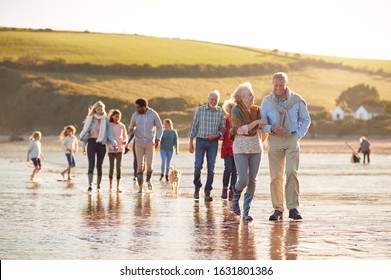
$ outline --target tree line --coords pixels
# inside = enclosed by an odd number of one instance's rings
[[[167,64],[155,66],[146,63],[142,65],[134,64],[129,65],[123,64],[100,65],[89,63],[68,63],[63,59],[47,60],[41,55],[37,53],[31,53],[19,58],[15,61],[9,58],[4,58],[0,65],[11,69],[20,70],[27,70],[39,72],[76,73],[85,74],[108,75],[132,77],[160,77],[164,78],[173,77],[189,77],[193,78],[216,77],[234,77],[264,75],[279,71],[287,71],[299,70],[311,66],[320,67],[330,69],[339,69],[369,74],[374,74],[386,77],[391,77],[391,73],[387,73],[380,69],[376,71],[360,68],[356,68],[340,63],[334,63],[321,60],[306,58],[295,58],[294,61],[284,64],[267,62],[251,64],[237,65],[185,64]]]

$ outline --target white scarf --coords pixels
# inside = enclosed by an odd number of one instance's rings
[[[279,99],[277,95],[276,95],[274,91],[269,94],[269,100],[274,108],[277,110],[278,114],[278,125],[279,125],[285,128],[285,135],[291,135],[290,124],[289,118],[288,111],[293,105],[301,101],[305,103],[301,96],[297,94],[292,92],[288,87],[287,90],[287,99],[283,106],[283,107],[279,105]]]
[[[83,138],[87,132],[88,134],[89,132],[90,125],[94,117],[95,118],[101,120],[100,122],[100,126],[98,138],[97,138],[96,142],[102,142],[105,136],[106,132],[106,120],[107,116],[106,114],[100,115],[95,114],[87,117],[87,118],[85,121],[82,132],[80,134],[80,138]]]

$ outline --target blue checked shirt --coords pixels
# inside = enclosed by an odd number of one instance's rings
[[[304,137],[308,131],[311,121],[306,104],[303,102],[299,102],[295,104],[288,110],[291,132],[296,132],[299,138]],[[263,100],[261,106],[261,119],[268,119],[268,124],[262,129],[266,132],[271,133],[271,125],[278,125],[278,114],[276,110],[268,99],[267,95]],[[286,100],[280,101],[279,100],[279,105],[282,106]]]
[[[221,107],[217,106],[213,111],[210,110],[208,104],[201,106],[196,110],[193,119],[189,132],[189,137],[192,138],[198,137],[201,138],[208,138],[209,135],[214,134],[220,134],[220,139],[224,135],[218,130],[221,128],[225,128],[224,112]]]

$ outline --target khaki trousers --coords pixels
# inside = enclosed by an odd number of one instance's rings
[[[137,173],[141,173],[145,170],[144,165],[144,161],[146,164],[147,168],[147,172],[151,172],[152,170],[153,161],[154,157],[154,144],[140,144],[136,143],[135,146],[136,155],[137,159]],[[144,160],[145,157],[145,162]]]
[[[285,190],[285,194],[286,206],[288,210],[293,209],[297,209],[299,206],[299,183],[298,178],[299,156],[300,149],[298,136],[295,132],[291,135],[285,136],[281,136],[270,134],[268,138],[269,149],[268,152],[270,175],[271,182],[270,187],[272,203],[274,209],[284,212],[284,202],[283,204],[284,194],[283,184],[284,178],[284,164],[285,166],[285,173],[286,177]]]

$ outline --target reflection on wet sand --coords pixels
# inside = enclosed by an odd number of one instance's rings
[[[143,220],[147,220],[147,219],[151,214],[151,194],[149,193],[143,193],[136,196],[136,202],[134,208],[134,214],[136,217],[140,217],[142,219],[135,219],[142,222]]]
[[[389,173],[391,166],[390,156],[379,157],[370,165],[352,165],[345,155],[334,155],[332,164],[329,154],[304,154],[302,169],[303,190],[301,211],[306,215],[302,222],[293,222],[288,219],[275,223],[268,221],[270,204],[267,171],[261,169],[261,181],[251,211],[254,221],[247,224],[231,213],[231,202],[219,199],[218,194],[221,189],[217,185],[213,202],[193,201],[193,156],[182,153],[175,159],[181,162],[182,178],[178,194],[173,193],[166,182],[158,183],[158,176],[154,177],[154,188],[150,192],[146,187],[144,193],[138,195],[138,187],[133,181],[133,176],[125,173],[122,193],[108,192],[108,179],[103,180],[103,191],[87,194],[85,184],[86,176],[77,176],[70,182],[58,182],[58,172],[53,173],[43,170],[36,182],[25,181],[28,176],[25,162],[9,164],[18,154],[0,158],[0,165],[3,171],[0,183],[0,234],[2,238],[0,256],[4,259],[111,259],[144,260],[148,259],[187,260],[269,259],[278,260],[298,259],[302,260],[347,259],[389,259],[391,255],[390,234],[391,177]],[[63,162],[63,153],[51,153],[52,163],[46,161],[45,168],[59,169],[55,162]],[[217,170],[223,170],[223,164],[219,161]],[[222,176],[221,172],[216,174],[219,181]]]
[[[122,220],[123,208],[121,201],[121,197],[120,193],[116,192],[110,192],[108,206],[108,214],[110,221],[111,225],[117,225],[122,224]]]
[[[300,222],[294,221],[289,221],[288,223],[280,222],[275,222],[271,225],[270,238],[270,259],[275,260],[296,260],[298,256],[297,255],[298,243],[300,231]]]
[[[197,255],[201,255],[207,259],[211,259],[216,248],[216,227],[214,215],[213,204],[209,202],[204,202],[204,207],[201,207],[201,201],[195,201],[194,206],[194,245],[192,245],[194,251]]]
[[[98,229],[101,223],[101,221],[105,219],[105,211],[104,206],[102,200],[102,196],[100,192],[96,193],[98,194],[89,194],[88,197],[88,202],[85,213],[84,214],[86,220],[86,224],[91,227],[94,228]]]
[[[252,223],[241,221],[239,217],[234,216],[231,210],[231,203],[227,201],[223,201],[223,211],[224,219],[221,228],[222,241],[223,243],[222,250],[229,253],[228,258],[234,260],[234,259],[251,260],[257,259],[257,253],[255,245],[254,232],[254,228]]]
[[[71,180],[70,180],[66,182],[66,188],[71,189],[75,188],[73,187],[75,186],[73,181]]]

